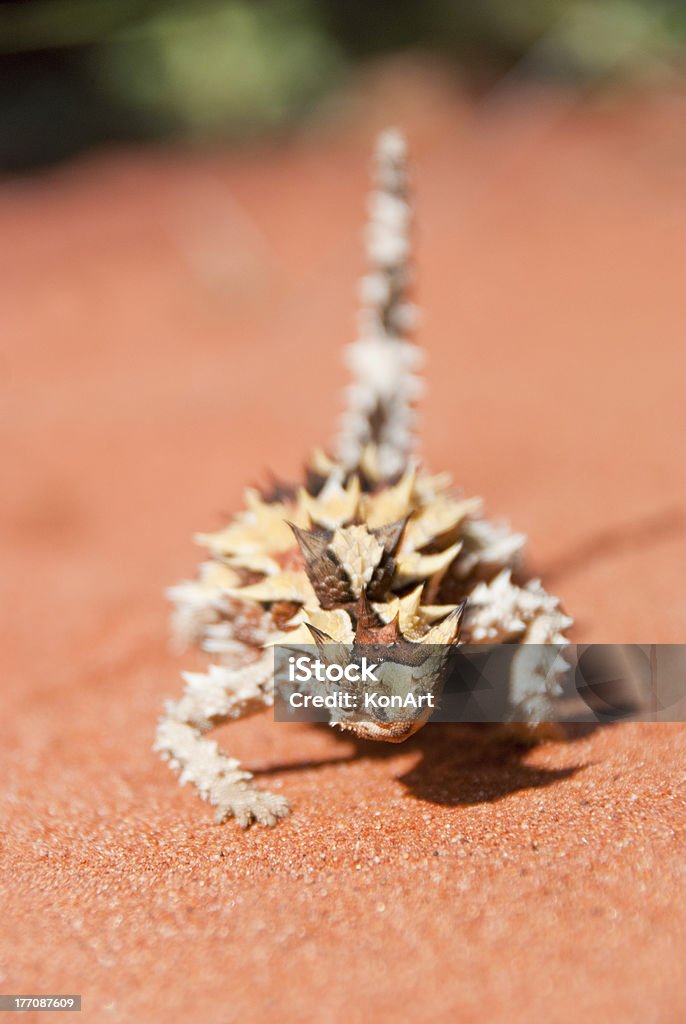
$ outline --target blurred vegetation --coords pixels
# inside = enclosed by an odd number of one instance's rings
[[[58,160],[86,147],[109,140],[164,138],[240,139],[284,129],[308,113],[324,95],[343,83],[358,63],[386,53],[419,49],[455,63],[475,88],[484,87],[515,66],[528,75],[578,79],[628,79],[681,62],[686,35],[686,0],[411,0],[400,0],[384,5],[361,0],[146,0],[0,0],[0,167],[17,170]]]

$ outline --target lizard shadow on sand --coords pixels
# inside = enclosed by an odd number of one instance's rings
[[[525,758],[534,745],[503,735],[497,728],[453,723],[432,723],[402,745],[376,743],[354,739],[355,751],[341,756],[276,765],[252,772],[257,776],[275,773],[315,770],[362,759],[389,759],[402,752],[419,751],[421,755],[416,765],[397,778],[410,794],[422,800],[444,806],[466,806],[496,801],[521,790],[541,788],[571,777],[583,770],[583,766],[552,769],[527,764]],[[596,728],[595,723],[566,729],[560,741],[570,741]],[[337,734],[348,745],[352,737]]]

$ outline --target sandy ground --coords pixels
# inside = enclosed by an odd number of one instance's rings
[[[294,816],[274,831],[213,826],[209,810],[150,753],[155,720],[163,698],[179,694],[181,661],[167,651],[163,587],[194,572],[193,530],[215,528],[268,466],[287,477],[334,428],[344,376],[338,351],[352,337],[354,281],[362,266],[359,233],[371,132],[389,116],[405,124],[413,144],[419,217],[420,296],[430,392],[423,406],[424,452],[431,468],[444,469],[530,536],[530,563],[577,618],[577,640],[685,641],[686,477],[684,473],[684,239],[686,235],[686,95],[577,101],[565,96],[497,97],[478,110],[434,88],[411,83],[399,91],[377,90],[356,119],[259,153],[112,152],[0,188],[3,400],[2,745],[0,992],[82,992],[87,1021],[632,1021],[683,1021],[686,950],[686,727],[627,724],[522,753],[456,726],[432,726],[400,748],[356,744],[317,727],[275,725],[268,716],[222,730],[230,750],[292,798]]]

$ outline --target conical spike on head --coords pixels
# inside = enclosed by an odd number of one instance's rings
[[[357,629],[368,629],[377,626],[379,622],[379,618],[368,599],[366,589],[363,587],[357,602],[354,607],[354,612]]]
[[[409,515],[393,523],[390,523],[384,526],[370,529],[370,531],[382,545],[386,554],[392,557],[396,553],[404,532],[406,526],[409,519]]]
[[[307,564],[322,557],[326,551],[332,535],[331,531],[321,527],[308,530],[300,527],[287,520],[287,525],[291,528]]]
[[[317,647],[320,649],[325,646],[335,642],[331,636],[309,623],[305,623],[306,628],[308,629]]]
[[[355,644],[360,646],[369,645],[374,645],[397,644],[404,640],[400,626],[399,614],[397,614],[390,622],[379,625],[361,625],[359,622],[355,635]]]
[[[409,516],[395,522],[369,531],[383,547],[384,554],[369,581],[368,588],[369,597],[373,600],[382,601],[387,597],[396,571],[396,554],[402,538]]]
[[[321,528],[306,530],[289,522],[305,561],[305,572],[315,592],[320,605],[323,609],[328,610],[351,602],[354,598],[348,574],[344,566],[333,556],[329,546],[332,539],[335,535],[334,531]]]

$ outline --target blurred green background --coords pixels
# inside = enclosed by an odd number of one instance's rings
[[[537,79],[607,83],[648,82],[681,72],[686,34],[686,0],[431,0],[397,0],[392,4],[375,4],[365,0],[261,0],[198,0],[189,4],[171,0],[0,0],[0,168],[15,172],[51,163],[108,140],[186,139],[239,141],[284,131],[310,115],[327,96],[344,86],[356,69],[389,53],[420,51],[454,67],[464,85],[478,93],[512,69]]]

